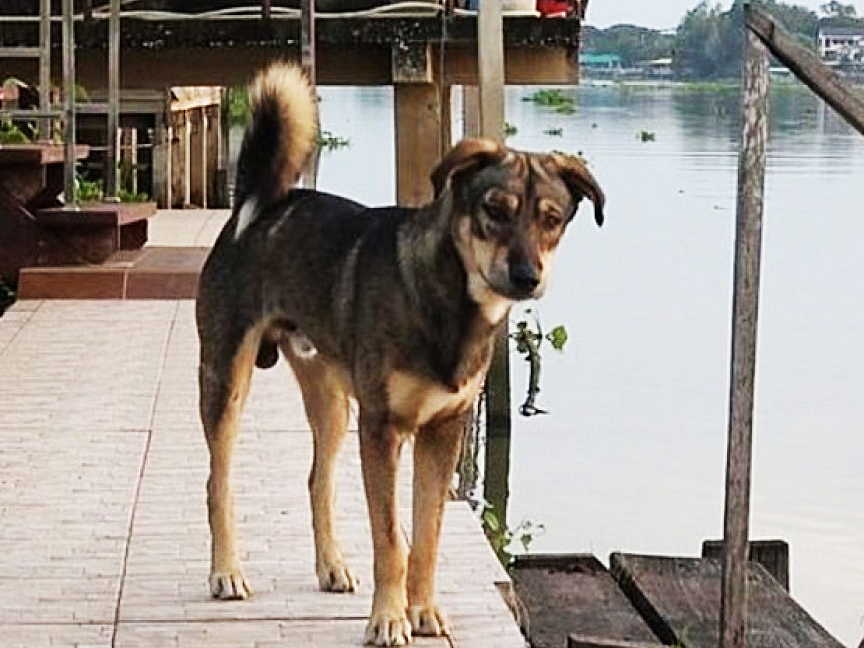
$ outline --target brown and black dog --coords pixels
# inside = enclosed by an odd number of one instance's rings
[[[444,617],[436,604],[434,578],[442,511],[459,451],[464,418],[482,386],[498,328],[504,325],[513,302],[538,297],[545,288],[554,251],[583,196],[593,201],[595,220],[602,224],[604,196],[597,183],[579,159],[559,154],[540,155],[518,152],[488,140],[464,140],[448,152],[432,174],[435,199],[422,208],[369,208],[340,197],[293,187],[316,142],[316,99],[297,68],[279,63],[258,74],[250,92],[252,119],[239,158],[236,206],[202,270],[197,307],[200,348],[200,413],[210,453],[208,505],[212,544],[210,587],[214,598],[246,598],[250,592],[238,559],[229,474],[238,423],[254,365],[272,367],[280,349],[297,376],[314,439],[314,461],[309,479],[318,580],[323,590],[352,591],[357,587],[334,531],[335,458],[347,429],[351,397],[359,404],[359,437],[363,476],[374,545],[374,598],[365,641],[377,645],[404,645],[414,635],[439,635],[447,631]],[[414,437],[413,525],[410,549],[399,528],[395,498],[396,472],[402,444]]]

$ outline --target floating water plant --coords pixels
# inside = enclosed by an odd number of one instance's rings
[[[540,106],[552,108],[559,114],[571,114],[575,113],[575,102],[573,98],[565,94],[560,89],[544,89],[534,92],[530,97],[524,97],[522,101],[530,101]]]
[[[350,140],[341,136],[336,135],[329,131],[323,130],[319,132],[317,143],[320,149],[330,151],[350,146]]]

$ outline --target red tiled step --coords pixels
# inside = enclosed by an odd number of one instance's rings
[[[98,265],[23,268],[19,276],[18,295],[19,299],[186,299],[196,298],[198,277],[210,247],[146,247],[140,250],[120,251],[111,256],[106,262]]]

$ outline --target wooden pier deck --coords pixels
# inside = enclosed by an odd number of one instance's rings
[[[211,599],[206,585],[210,547],[205,504],[207,453],[197,416],[196,341],[192,300],[72,300],[20,300],[0,320],[0,584],[0,635],[4,646],[195,647],[359,647],[371,602],[372,554],[354,433],[345,447],[338,510],[346,551],[361,581],[357,594],[326,594],[317,590],[306,479],[311,459],[311,441],[295,382],[284,364],[255,374],[236,458],[237,511],[242,554],[255,595],[246,602],[224,602]],[[451,639],[416,639],[416,646],[523,647],[525,643],[498,589],[510,585],[465,503],[448,504],[444,525],[439,575],[440,599],[452,622]],[[409,503],[410,468],[406,461],[402,471],[402,503]]]

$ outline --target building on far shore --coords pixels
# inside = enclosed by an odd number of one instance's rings
[[[820,57],[825,61],[838,64],[845,63],[853,63],[864,64],[864,27],[847,27],[824,27],[820,29],[818,36],[818,45]]]

